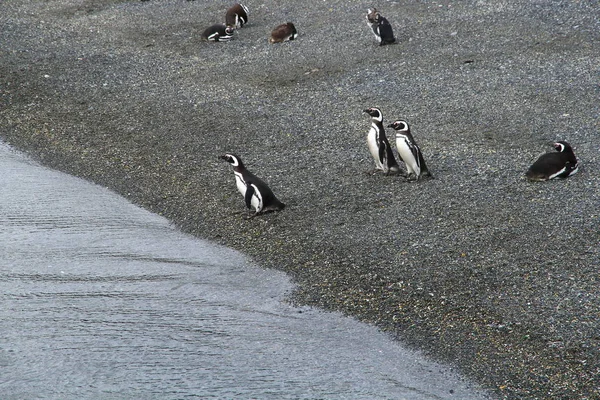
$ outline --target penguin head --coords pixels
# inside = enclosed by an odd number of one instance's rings
[[[408,123],[404,120],[396,120],[391,124],[387,126],[390,127],[397,131],[405,131],[403,132],[409,131],[409,127]]]
[[[372,23],[376,23],[379,21],[380,15],[376,8],[372,8],[374,9],[368,9],[367,12],[366,18],[369,23],[374,24]]]
[[[568,142],[564,141],[559,141],[554,143],[553,144],[554,148],[559,152],[573,152],[573,150],[571,146]]]
[[[383,121],[383,116],[381,110],[375,107],[373,107],[363,110],[365,112],[371,116],[372,118],[373,119],[378,121],[381,122]]]
[[[231,153],[227,153],[223,155],[219,157],[219,158],[224,160],[228,162],[234,167],[243,167],[243,164],[241,159],[238,155]]]
[[[235,29],[235,27],[233,26],[226,26],[225,30],[225,34],[228,36],[230,36],[234,35]]]

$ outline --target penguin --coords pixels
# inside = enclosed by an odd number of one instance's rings
[[[226,25],[230,27],[239,28],[243,27],[244,25],[248,23],[248,18],[249,12],[248,8],[244,5],[240,3],[236,3],[236,4],[229,8],[226,12],[226,18],[225,16]]]
[[[421,151],[410,131],[410,128],[407,122],[403,120],[397,120],[388,126],[392,128],[396,131],[396,147],[400,158],[405,163],[407,170],[407,178],[410,180],[418,180],[423,176],[433,177],[428,169]]]
[[[392,149],[385,133],[383,122],[383,116],[380,109],[374,107],[363,110],[371,116],[371,128],[367,137],[367,143],[372,156],[373,156],[377,170],[381,170],[387,175],[391,173],[397,174],[400,170],[397,162],[393,154]]]
[[[224,24],[214,24],[206,29],[201,36],[202,41],[208,41],[221,42],[228,41],[232,39],[234,34],[234,28],[227,26]]]
[[[278,200],[266,183],[247,170],[239,156],[231,153],[227,153],[219,157],[230,163],[233,167],[237,188],[244,198],[246,206],[250,211],[253,206],[256,212],[247,218],[252,218],[258,215],[267,212],[284,210],[285,204]]]
[[[286,41],[290,41],[296,39],[298,35],[297,31],[293,23],[289,22],[279,25],[274,28],[269,39],[269,43],[278,43]]]
[[[374,9],[369,9],[366,15],[366,19],[368,24],[371,28],[377,40],[381,46],[395,43],[395,39],[391,25],[387,19],[381,15],[377,9],[373,8]]]
[[[552,144],[557,152],[551,152],[541,155],[529,168],[525,174],[526,178],[532,181],[544,181],[556,178],[566,178],[576,173],[579,167],[577,158],[576,158],[572,147],[567,141],[559,141]]]

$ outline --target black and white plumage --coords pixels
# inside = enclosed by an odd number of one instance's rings
[[[201,37],[202,40],[207,41],[222,42],[232,40],[235,30],[233,27],[226,26],[225,24],[214,24],[206,29],[202,34]]]
[[[255,213],[250,218],[265,212],[284,210],[285,204],[278,200],[266,183],[247,170],[240,157],[236,154],[228,153],[219,157],[230,163],[233,167],[237,188],[244,198],[247,209],[254,207]]]
[[[370,152],[374,159],[377,170],[381,170],[386,174],[394,173],[394,174],[399,172],[399,166],[393,154],[393,152],[384,130],[382,111],[378,108],[373,107],[363,110],[371,116],[371,127],[367,136],[367,142]]]
[[[530,181],[544,181],[556,178],[566,178],[574,174],[578,171],[579,165],[578,161],[570,144],[565,141],[557,141],[553,145],[557,152],[550,152],[542,155],[530,166],[525,175]]]
[[[225,20],[227,26],[236,28],[240,28],[244,26],[244,25],[248,23],[248,19],[249,11],[247,7],[241,3],[237,3],[231,7],[226,11],[226,16]]]
[[[256,211],[255,215],[259,213],[263,210],[264,206],[262,194],[258,188],[255,183],[246,182],[246,191],[244,195],[244,200],[247,208],[250,209],[254,207]]]
[[[380,45],[392,44],[395,43],[395,38],[393,32],[392,26],[386,18],[381,15],[377,9],[373,8],[368,10],[366,17],[368,25],[370,26],[376,38]]]
[[[294,24],[290,22],[288,22],[277,26],[274,28],[269,39],[269,43],[278,43],[286,41],[290,41],[296,39],[298,35],[297,31]]]
[[[404,120],[398,120],[387,126],[394,129],[396,133],[396,147],[400,158],[405,164],[407,171],[407,178],[410,179],[417,180],[424,176],[432,177],[432,176],[426,165],[424,158],[420,149],[413,137],[410,130],[409,124]]]

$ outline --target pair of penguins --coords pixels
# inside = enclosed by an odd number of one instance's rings
[[[370,152],[374,159],[377,170],[381,170],[386,174],[396,174],[400,173],[400,169],[386,135],[383,123],[383,115],[380,109],[375,107],[371,107],[363,111],[371,116],[371,128],[367,137],[367,142]],[[407,122],[403,120],[398,120],[387,126],[393,128],[396,132],[396,146],[399,157],[405,164],[407,171],[407,178],[410,180],[417,180],[424,176],[433,177],[426,165],[424,158],[420,149],[410,132],[410,128]]]
[[[226,11],[225,24],[220,23],[212,25],[203,31],[200,38],[205,41],[222,42],[230,41],[234,36],[235,30],[243,27],[248,21],[249,10],[246,6],[240,3],[236,3]],[[269,40],[270,43],[278,43],[293,40],[299,35],[293,23],[287,22],[276,27],[272,30]]]
[[[236,3],[226,11],[225,20],[225,24],[222,23],[214,24],[204,30],[200,38],[205,41],[223,42],[231,40],[234,35],[235,30],[244,26],[248,21],[249,10],[246,6],[240,3]]]

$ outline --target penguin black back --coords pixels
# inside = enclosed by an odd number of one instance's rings
[[[552,144],[557,152],[550,152],[542,155],[531,165],[525,174],[526,178],[532,181],[544,181],[556,178],[566,178],[576,173],[579,167],[577,158],[576,158],[572,147],[567,141],[559,141]]]
[[[279,201],[267,184],[248,170],[245,166],[240,156],[232,153],[227,153],[219,157],[229,163],[233,166],[236,183],[238,190],[244,198],[245,204],[250,209],[252,205],[255,209],[254,217],[255,216],[265,212],[281,210],[285,208],[285,204]]]

